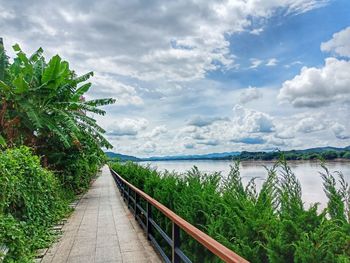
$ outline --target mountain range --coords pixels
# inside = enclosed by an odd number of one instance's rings
[[[118,153],[110,152],[105,152],[109,158],[116,158],[122,161],[158,161],[181,160],[206,160],[229,159],[233,157],[241,154],[241,152],[235,151],[231,152],[215,153],[204,154],[194,155],[181,155],[159,156],[155,156],[146,158],[142,158]],[[319,153],[329,151],[350,151],[350,146],[344,147],[345,148],[327,146],[325,147],[321,147],[311,148],[300,150],[292,150],[286,152],[307,153]]]

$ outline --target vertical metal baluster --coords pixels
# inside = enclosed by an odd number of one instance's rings
[[[150,220],[152,217],[152,209],[151,209],[152,207],[150,203],[148,201],[147,203],[147,219],[146,223],[147,227],[147,239],[150,240],[150,236],[152,233],[152,226]]]
[[[136,191],[135,190],[135,195],[134,196],[135,200],[134,207],[134,214],[136,221],[137,219],[137,211],[138,207],[137,206],[139,197],[138,199],[138,195]]]
[[[180,257],[176,254],[175,249],[180,247],[180,229],[178,225],[176,223],[172,222],[172,242],[173,240],[172,249],[172,262],[175,263],[180,263]]]
[[[123,183],[123,192],[122,190],[123,196],[123,200],[126,201],[125,187],[125,183]]]
[[[130,188],[128,185],[128,187],[127,196],[128,194],[127,199],[128,209],[130,206]]]

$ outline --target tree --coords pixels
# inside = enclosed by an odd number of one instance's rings
[[[93,75],[93,71],[81,76],[76,75],[74,71],[70,70],[68,62],[64,61],[57,55],[52,57],[47,64],[43,56],[43,49],[39,48],[34,54],[29,57],[22,51],[17,43],[13,48],[16,53],[13,63],[9,64],[2,45],[0,46],[0,143],[5,140],[10,147],[20,143],[39,149],[46,146],[47,142],[53,139],[57,140],[66,148],[74,146],[80,148],[82,138],[87,138],[99,147],[112,147],[103,136],[104,131],[88,113],[93,113],[102,115],[106,112],[98,107],[114,103],[115,99],[101,99],[86,101],[83,96],[91,87],[91,83],[85,82]]]

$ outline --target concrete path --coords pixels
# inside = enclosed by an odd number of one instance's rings
[[[46,263],[50,262],[55,263],[67,262],[72,263],[107,262],[161,262],[158,256],[135,221],[132,214],[128,210],[121,197],[107,166],[102,169],[102,175],[98,177],[90,189],[81,200],[63,228],[63,235],[58,242],[53,245],[43,258],[42,262]]]

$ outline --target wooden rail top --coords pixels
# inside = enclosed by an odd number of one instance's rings
[[[111,169],[115,174],[117,176],[131,189],[136,192],[141,196],[148,202],[159,210],[167,217],[180,227],[183,230],[192,237],[218,257],[226,262],[231,263],[238,263],[249,262],[220,243],[189,223],[162,204],[127,181],[112,169]]]

